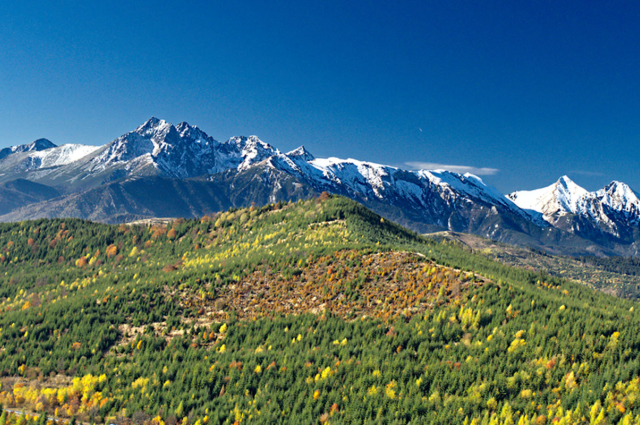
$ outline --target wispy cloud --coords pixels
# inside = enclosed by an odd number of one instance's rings
[[[426,162],[414,162],[405,162],[405,165],[413,169],[438,170],[444,170],[463,174],[468,173],[481,176],[482,175],[495,175],[500,171],[499,169],[483,167],[478,167],[459,165],[450,165]]]

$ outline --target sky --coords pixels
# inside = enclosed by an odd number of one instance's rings
[[[504,193],[547,186],[565,174],[590,191],[617,179],[640,191],[640,30],[640,3],[629,1],[410,1],[300,1],[117,1],[34,1],[4,3],[0,20],[0,148],[46,138],[56,143],[106,144],[154,116],[176,124],[186,120],[220,141],[236,135],[254,135],[285,152],[302,144],[317,157],[353,158],[407,168],[440,168],[475,173]]]

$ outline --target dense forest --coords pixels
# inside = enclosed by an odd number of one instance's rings
[[[57,418],[94,423],[184,425],[260,423],[387,424],[640,424],[640,320],[633,301],[616,298],[556,277],[512,267],[462,249],[457,243],[429,240],[379,217],[353,201],[324,194],[321,198],[220,212],[197,220],[177,220],[167,225],[107,225],[72,219],[41,220],[0,225],[0,402],[5,409],[0,423],[45,423]]]
[[[580,257],[577,259],[583,263],[595,265],[605,270],[632,276],[640,276],[640,259],[632,257],[612,257],[608,258],[590,257]]]

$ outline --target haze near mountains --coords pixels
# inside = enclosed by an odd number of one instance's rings
[[[255,137],[235,137],[223,142],[217,141],[198,128],[183,122],[176,126],[152,117],[136,129],[103,146],[69,145],[57,146],[45,139],[0,151],[0,221],[13,221],[46,217],[75,217],[108,222],[119,222],[152,217],[195,217],[231,207],[301,199],[326,191],[354,199],[384,216],[420,232],[447,230],[477,234],[507,243],[532,246],[554,253],[609,255],[637,255],[640,242],[640,201],[637,193],[623,183],[615,182],[596,192],[587,192],[565,176],[549,187],[532,191],[520,191],[504,196],[474,175],[428,170],[412,171],[351,159],[317,159],[303,147],[284,153]]]

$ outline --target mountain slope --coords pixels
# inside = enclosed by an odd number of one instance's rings
[[[14,180],[18,178],[25,179],[47,185],[57,185],[58,187],[71,184],[77,177],[71,178],[67,181],[61,181],[55,177],[63,170],[74,170],[74,165],[82,161],[83,159],[99,150],[99,147],[74,144],[67,144],[60,146],[53,146],[40,150],[28,150],[17,152],[0,159],[0,181],[5,181]],[[72,176],[72,171],[67,174]]]
[[[60,194],[56,189],[36,183],[21,179],[0,183],[0,214],[6,214],[28,205],[58,197]]]
[[[219,173],[207,178],[181,179],[173,179],[156,176],[115,181],[82,192],[69,195],[65,197],[32,204],[0,217],[0,221],[15,221],[29,219],[64,217],[74,217],[110,223],[116,223],[156,217],[199,217],[211,212],[236,207],[246,207],[253,203],[263,205],[271,202],[295,200],[307,198],[317,193],[312,188],[302,185],[289,175],[270,169],[250,169],[240,173],[236,172]]]

